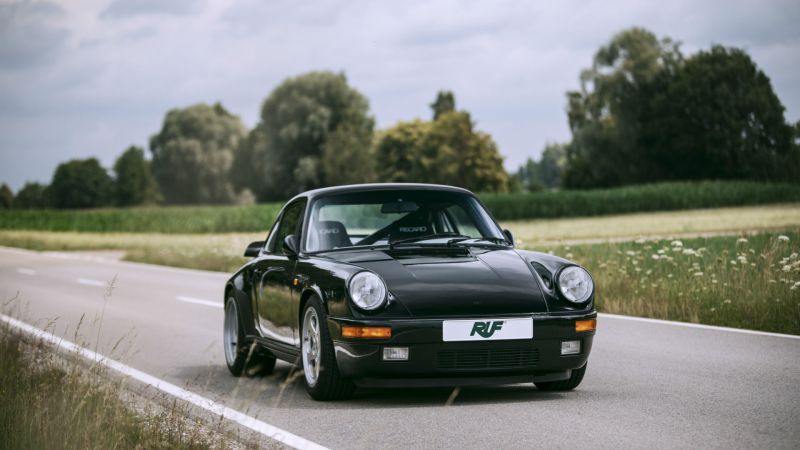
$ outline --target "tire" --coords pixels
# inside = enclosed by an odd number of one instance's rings
[[[275,357],[264,349],[260,348],[256,342],[247,342],[237,304],[232,296],[226,300],[223,330],[223,338],[224,354],[227,366],[232,375],[238,377],[242,375],[265,375],[273,372],[276,361]]]
[[[573,369],[570,378],[566,380],[534,383],[539,390],[546,391],[569,391],[575,389],[582,381],[584,377],[588,363],[578,369]]]
[[[319,401],[339,400],[351,397],[355,389],[355,385],[348,379],[342,376],[339,371],[332,342],[327,325],[326,314],[318,297],[314,296],[308,300],[303,311],[301,325],[301,361],[304,374],[304,380],[307,391],[312,398]]]

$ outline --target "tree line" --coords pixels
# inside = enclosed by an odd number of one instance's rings
[[[572,139],[569,143],[548,145],[540,161],[528,160],[515,175],[516,182],[523,188],[533,190],[544,187],[593,188],[666,181],[715,180],[800,181],[800,123],[787,123],[784,115],[785,109],[775,93],[769,79],[744,50],[716,45],[686,58],[681,52],[679,44],[669,38],[658,39],[650,30],[632,28],[619,33],[596,52],[591,66],[580,73],[580,89],[567,93],[567,113]]]
[[[284,200],[303,190],[332,185],[371,182],[426,182],[458,185],[478,192],[499,192],[556,188],[595,188],[660,181],[713,179],[742,179],[768,181],[800,180],[800,122],[790,125],[768,78],[743,50],[716,46],[685,58],[678,43],[637,27],[618,33],[595,53],[591,66],[580,73],[580,89],[567,93],[567,117],[572,137],[568,143],[548,143],[538,161],[530,158],[511,176],[503,169],[503,158],[490,134],[477,129],[468,111],[458,110],[454,93],[441,90],[431,105],[431,120],[402,121],[385,130],[376,130],[367,98],[349,84],[343,73],[313,72],[285,80],[263,101],[258,124],[250,130],[221,104],[199,104],[167,112],[160,130],[149,139],[150,159],[142,148],[130,147],[117,159],[111,176],[95,158],[69,161],[58,165],[49,186],[29,182],[15,196],[5,184],[0,189],[0,207],[36,208],[41,207],[70,208],[151,204],[224,204]]]

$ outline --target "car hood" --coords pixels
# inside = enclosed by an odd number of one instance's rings
[[[547,304],[544,296],[528,265],[513,249],[474,249],[459,248],[451,251],[416,251],[391,252],[377,251],[343,253],[331,256],[337,260],[368,269],[380,275],[385,281],[394,301],[399,301],[414,317],[470,317],[521,314],[547,311]]]

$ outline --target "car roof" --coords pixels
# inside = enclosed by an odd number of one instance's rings
[[[368,184],[362,184],[335,186],[311,190],[299,194],[292,198],[288,203],[298,198],[304,197],[311,200],[317,197],[321,197],[333,194],[373,191],[392,190],[425,190],[436,191],[455,192],[474,195],[472,192],[466,189],[452,186],[444,185],[417,183],[372,183]]]

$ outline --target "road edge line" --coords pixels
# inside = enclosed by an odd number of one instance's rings
[[[166,394],[171,395],[238,424],[291,447],[303,450],[309,449],[318,450],[325,450],[325,447],[277,427],[220,404],[202,396],[165,381],[92,351],[40,329],[0,313],[0,320],[10,326],[33,336],[55,346],[59,350],[75,353],[91,361],[105,366],[113,370],[154,388]]]
[[[683,322],[624,315],[605,313],[598,313],[598,317],[605,317],[615,319],[667,325],[718,331],[723,331],[744,334],[757,335],[793,339],[800,339],[800,335],[794,335],[761,331],[728,327]]]

